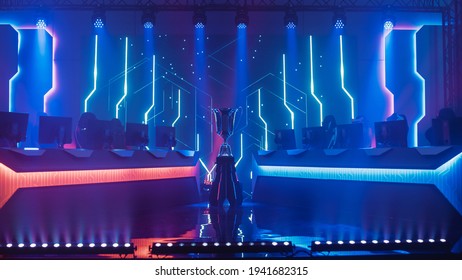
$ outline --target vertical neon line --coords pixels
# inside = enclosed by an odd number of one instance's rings
[[[315,99],[319,105],[320,111],[320,126],[322,126],[323,116],[323,104],[315,94],[314,80],[314,76],[313,57],[312,36],[311,35],[310,38],[310,79],[311,81],[310,86],[310,90],[311,94]]]
[[[197,132],[196,137],[196,151],[199,151],[200,147],[200,136]]]
[[[181,92],[179,88],[178,91],[178,115],[177,117],[172,124],[172,126],[173,128],[179,119],[181,114]]]
[[[118,120],[119,114],[119,107],[122,102],[123,102],[127,95],[128,88],[127,84],[128,66],[128,37],[126,37],[125,44],[125,60],[124,79],[124,94],[122,98],[120,99],[116,105],[116,117]]]
[[[394,112],[394,95],[386,86],[386,38],[390,33],[393,30],[387,30],[383,31],[385,32],[382,37],[381,48],[381,53],[383,57],[383,62],[379,70],[380,74],[381,73],[380,77],[381,81],[380,81],[383,92],[385,92],[385,96],[388,102],[386,115],[387,117],[393,114]]]
[[[240,137],[240,157],[236,163],[235,162],[235,166],[236,168],[242,159],[243,157],[243,135],[241,132]]]
[[[294,115],[293,111],[289,108],[287,104],[287,100],[286,81],[286,71],[285,58],[285,54],[283,54],[283,83],[284,101],[284,105],[287,109],[289,112],[291,116],[291,129],[294,129]]]
[[[93,89],[90,93],[86,98],[84,102],[84,112],[88,112],[88,102],[89,100],[93,95],[96,91],[97,87],[97,82],[98,66],[97,62],[98,58],[98,35],[95,35],[95,51],[94,62],[94,66],[93,77],[94,75]]]
[[[52,38],[52,87],[44,96],[43,112],[48,113],[48,105],[47,107],[48,100],[56,91],[56,82],[57,80],[56,75],[57,75],[55,59],[56,45],[56,41],[57,41],[54,35],[50,33],[46,28],[45,30]]]
[[[145,112],[144,121],[145,119],[144,123],[147,124],[148,122],[148,115],[155,105],[155,84],[156,74],[155,76],[156,69],[155,64],[156,62],[155,55],[153,55],[153,59],[152,70],[153,74],[152,79],[152,104],[149,109]]]
[[[14,99],[12,86],[14,81],[20,74],[19,57],[20,50],[21,44],[21,33],[14,27],[13,26],[14,30],[18,33],[18,60],[17,71],[15,75],[9,80],[9,111],[12,112],[14,108],[13,107],[13,101]]]
[[[340,65],[341,83],[342,89],[349,98],[351,103],[351,118],[352,120],[355,118],[354,109],[354,99],[346,89],[344,83],[344,69],[343,50],[343,37],[344,36],[340,35]]]
[[[265,143],[264,150],[268,150],[268,127],[267,123],[263,118],[261,115],[261,91],[262,90],[258,89],[258,111],[259,117],[262,121],[264,123],[265,129]]]
[[[417,45],[416,47],[417,41],[417,33],[420,29],[419,27],[419,29],[415,31],[413,38],[413,44],[414,58],[413,65],[415,74],[422,83],[421,104],[421,114],[413,124],[414,127],[413,144],[416,148],[418,145],[418,123],[425,117],[426,113],[426,101],[425,84],[425,80],[420,74],[417,69]]]

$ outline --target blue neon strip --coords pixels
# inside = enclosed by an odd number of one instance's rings
[[[265,131],[265,143],[264,150],[268,150],[268,127],[267,123],[263,118],[261,115],[261,91],[262,90],[258,89],[258,111],[259,117],[262,121],[264,123]]]
[[[286,67],[285,58],[285,54],[283,54],[283,83],[284,101],[284,105],[287,109],[289,112],[291,116],[291,129],[294,129],[294,115],[293,111],[289,108],[287,104],[287,100],[286,81]]]
[[[88,102],[89,100],[93,95],[96,91],[97,87],[97,83],[98,65],[97,63],[98,59],[98,35],[95,35],[95,48],[94,65],[94,69],[93,74],[94,78],[93,89],[90,93],[86,98],[84,102],[84,112],[88,112]]]
[[[144,119],[144,123],[147,124],[148,122],[148,116],[151,110],[153,110],[153,109],[155,105],[155,86],[156,74],[155,76],[156,70],[155,64],[156,62],[155,55],[153,55],[153,59],[152,70],[153,74],[152,81],[152,104],[149,109],[145,112]]]
[[[322,126],[323,116],[323,104],[315,94],[314,80],[314,76],[313,57],[312,36],[311,35],[310,38],[310,79],[311,81],[310,86],[310,90],[311,94],[317,102],[319,104],[320,112],[320,126]]]
[[[173,128],[179,119],[181,115],[181,92],[179,88],[178,91],[178,115],[177,117],[172,124],[172,126]]]
[[[235,166],[236,168],[242,159],[243,157],[243,135],[241,132],[240,137],[240,157],[236,163],[235,162]]]
[[[119,108],[120,104],[124,101],[127,95],[128,89],[127,83],[128,67],[128,37],[126,37],[125,44],[125,60],[124,79],[124,94],[121,99],[117,102],[116,107],[116,117],[118,120],[119,114]]]
[[[47,30],[49,29],[45,29],[45,30],[52,38],[52,86],[50,90],[46,93],[45,94],[43,98],[43,103],[44,109],[43,107],[43,112],[48,113],[48,98],[56,92],[56,82],[57,80],[56,75],[57,75],[55,58],[56,46],[56,39],[54,35]]]
[[[418,146],[418,124],[425,116],[426,112],[425,108],[426,104],[425,81],[425,79],[418,73],[417,66],[417,50],[416,41],[417,32],[421,29],[419,28],[414,34],[413,38],[413,42],[414,62],[413,60],[414,66],[414,72],[417,77],[422,83],[421,104],[421,114],[412,125],[413,125],[414,129],[413,142],[413,146],[416,147]]]
[[[13,112],[14,110],[13,106],[14,102],[14,98],[13,93],[12,86],[15,80],[20,74],[21,70],[18,62],[17,70],[16,74],[9,80],[9,112]],[[14,30],[18,33],[18,56],[19,58],[19,54],[21,45],[21,33],[13,26],[12,26]]]
[[[402,169],[380,168],[349,168],[311,167],[289,166],[255,166],[256,176],[309,179],[328,180],[354,181],[363,182],[380,182],[395,183],[418,184],[434,184],[462,215],[462,205],[460,197],[462,190],[462,182],[460,178],[462,178],[462,153],[460,153],[436,169],[432,170],[424,169]]]
[[[349,98],[351,103],[351,118],[352,120],[355,118],[354,107],[354,100],[350,93],[346,90],[344,83],[344,68],[343,49],[343,37],[344,36],[340,35],[340,67],[341,81],[342,89]]]

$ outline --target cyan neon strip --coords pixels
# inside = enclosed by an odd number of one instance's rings
[[[236,163],[235,162],[235,166],[236,168],[242,159],[243,157],[243,135],[241,132],[240,137],[240,157]]]
[[[434,184],[462,215],[462,205],[461,201],[462,185],[462,153],[460,153],[436,169],[432,170],[424,169],[403,169],[381,168],[349,168],[311,167],[289,166],[254,166],[257,176],[310,179],[368,182],[402,183],[411,184]]]
[[[155,105],[155,86],[156,74],[155,76],[156,70],[155,64],[156,62],[155,55],[153,55],[153,59],[152,70],[153,74],[152,81],[152,104],[149,109],[145,112],[144,121],[145,119],[144,123],[147,124],[148,122],[148,115]]]
[[[93,88],[89,95],[86,98],[84,102],[84,112],[88,112],[88,102],[95,92],[97,88],[97,84],[98,64],[97,65],[98,57],[98,35],[95,35],[95,43],[94,54],[95,52],[94,61],[94,70],[93,74],[94,78]]]
[[[120,99],[116,105],[116,117],[118,120],[119,116],[119,108],[120,104],[124,101],[127,95],[128,89],[127,83],[128,67],[128,37],[126,37],[125,44],[125,60],[124,79],[124,94],[122,98]]]
[[[173,128],[179,119],[181,115],[181,92],[179,88],[178,91],[178,115],[177,117],[172,124],[172,126]]]
[[[200,136],[198,132],[196,135],[196,151],[199,151],[200,149]]]
[[[385,38],[390,34],[391,30],[384,30],[384,33],[381,39],[382,40],[380,49],[381,47],[382,62],[379,71],[380,83],[382,90],[385,94],[385,97],[387,101],[387,108],[386,117],[391,116],[394,112],[394,95],[386,86],[386,47]]]
[[[286,71],[285,58],[285,54],[283,54],[283,83],[284,101],[284,105],[287,109],[289,112],[291,116],[291,129],[294,129],[294,114],[292,110],[288,107],[287,103],[286,80]]]
[[[313,57],[313,51],[312,40],[312,36],[310,36],[310,81],[311,79],[310,86],[310,90],[311,94],[317,102],[319,104],[320,112],[320,126],[322,126],[323,116],[323,104],[315,94],[314,80],[314,76]]]
[[[413,38],[413,48],[414,56],[413,60],[414,66],[414,72],[417,77],[422,83],[422,91],[420,100],[421,104],[421,113],[413,124],[414,129],[413,142],[413,146],[416,147],[418,146],[418,124],[425,116],[426,112],[425,108],[426,104],[425,81],[425,80],[420,74],[417,69],[417,51],[416,40],[417,42],[416,36],[421,27],[419,29],[415,31]]]
[[[57,76],[56,78],[57,73],[56,69],[55,56],[57,41],[54,35],[47,29],[45,29],[48,34],[52,37],[52,86],[50,90],[44,95],[44,106],[43,111],[48,114],[48,100],[56,91],[56,86]]]
[[[265,131],[265,142],[264,150],[268,150],[268,126],[266,122],[261,115],[261,91],[262,90],[258,89],[258,111],[259,117],[262,121],[264,123]]]
[[[207,174],[206,177],[207,175],[207,180],[210,182],[212,182],[212,173],[215,168],[216,168],[216,164],[213,166],[211,170],[208,170],[207,166],[205,164],[202,160],[203,159],[199,158],[199,161],[205,170],[206,170]]]
[[[14,103],[14,98],[12,86],[15,80],[20,74],[20,67],[18,62],[17,70],[16,74],[9,80],[9,111],[12,112],[14,111],[13,105]],[[21,33],[13,26],[12,26],[14,30],[18,33],[18,58],[19,56],[21,45]]]
[[[354,105],[354,100],[350,93],[346,90],[344,82],[344,68],[343,49],[343,37],[344,36],[340,35],[340,65],[341,83],[342,89],[349,98],[351,103],[351,118],[352,120],[355,118]]]

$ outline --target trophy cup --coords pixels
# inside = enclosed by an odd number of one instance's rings
[[[211,206],[222,206],[225,200],[228,199],[229,204],[232,206],[240,205],[242,202],[242,187],[237,179],[234,158],[232,154],[231,147],[227,141],[234,131],[235,119],[238,109],[224,108],[211,110],[214,112],[217,134],[221,136],[224,141],[220,148],[216,161],[216,169],[215,178],[212,185],[209,201]]]

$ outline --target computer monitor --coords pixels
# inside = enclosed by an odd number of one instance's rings
[[[277,145],[277,149],[280,150],[285,150],[296,149],[296,147],[295,134],[293,129],[277,129],[279,130],[275,130],[275,138],[274,140]]]
[[[147,146],[148,146],[149,142],[148,131],[148,126],[147,124],[137,123],[127,123],[126,126],[126,131],[125,135],[126,143],[127,146],[139,147],[140,148]]]
[[[171,149],[176,146],[176,144],[175,127],[165,126],[156,126],[156,137],[155,146],[159,148],[164,148]]]
[[[63,148],[64,144],[72,143],[72,118],[68,117],[48,116],[40,116],[39,121],[39,144],[56,144],[58,148]]]
[[[408,128],[407,122],[404,120],[399,120],[395,121],[376,122],[375,127],[376,147],[406,147],[408,146],[407,142]]]
[[[324,148],[325,144],[324,130],[323,127],[318,126],[320,127],[308,127],[302,128],[302,143],[305,149],[320,149]]]
[[[336,148],[341,148],[354,149],[363,148],[364,144],[363,143],[363,123],[353,123],[351,124],[347,124],[337,125],[337,135]]]
[[[0,147],[17,147],[18,143],[26,140],[26,135],[27,131],[28,121],[29,114],[25,113],[7,112],[0,112]]]

